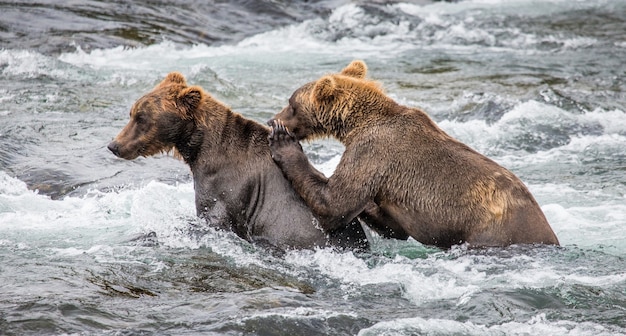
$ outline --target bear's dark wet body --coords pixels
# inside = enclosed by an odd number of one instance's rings
[[[131,120],[108,147],[118,156],[127,159],[133,159],[140,155],[147,156],[173,149],[189,166],[193,174],[197,215],[208,221],[210,225],[232,231],[248,241],[267,243],[280,248],[308,248],[328,246],[363,249],[368,246],[365,234],[357,218],[353,219],[346,228],[324,231],[311,211],[292,188],[272,159],[267,141],[269,129],[232,111],[202,91],[201,87],[188,87],[182,75],[173,72],[151,92],[140,98],[131,111]]]

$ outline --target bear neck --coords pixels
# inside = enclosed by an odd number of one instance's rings
[[[358,97],[349,105],[345,106],[340,113],[334,113],[337,119],[326,123],[328,134],[345,144],[349,143],[354,136],[361,132],[361,128],[370,126],[383,121],[391,115],[399,113],[404,108],[390,98],[382,94],[376,99],[371,99],[371,96]]]
[[[194,167],[202,157],[211,157],[211,161],[220,166],[224,164],[228,165],[227,161],[235,164],[240,161],[250,162],[251,157],[269,157],[269,147],[267,138],[269,134],[268,128],[233,111],[226,106],[212,102],[214,104],[204,104],[206,108],[196,111],[196,117],[192,123],[193,125],[188,131],[188,135],[177,148],[186,163]],[[205,162],[201,165],[209,164]]]
[[[193,120],[184,120],[180,127],[180,135],[174,147],[180,157],[190,166],[196,161],[201,149],[202,144],[204,140],[204,134],[197,126]]]

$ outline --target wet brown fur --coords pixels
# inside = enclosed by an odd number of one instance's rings
[[[290,133],[276,130],[270,140],[273,156],[296,190],[316,213],[336,225],[341,225],[342,219],[364,210],[371,215],[369,224],[378,231],[388,232],[388,236],[411,236],[423,243],[445,247],[464,242],[474,246],[504,246],[517,243],[559,244],[556,237],[535,200],[526,187],[514,174],[445,133],[424,111],[399,105],[387,96],[376,82],[365,79],[367,68],[363,61],[354,61],[339,74],[327,75],[296,90],[283,110],[275,116]],[[333,175],[328,179],[310,172],[310,165],[304,155],[293,142],[331,136],[336,138],[347,147]]]
[[[172,152],[188,164],[193,174],[197,214],[213,225],[230,230],[246,240],[257,242],[265,242],[280,248],[310,248],[330,245],[339,247],[363,249],[368,246],[366,237],[358,221],[354,218],[344,229],[324,231],[317,226],[318,219],[295,192],[271,158],[267,140],[269,128],[236,113],[197,86],[187,86],[185,79],[180,73],[172,72],[150,92],[138,99],[131,109],[129,122],[109,145],[109,149],[119,157],[130,160],[142,156],[149,156],[165,152]]]

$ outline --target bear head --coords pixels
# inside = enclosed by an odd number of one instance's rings
[[[373,104],[383,96],[382,90],[378,84],[365,78],[367,71],[367,65],[362,61],[356,59],[339,73],[325,76],[316,81],[308,83],[297,89],[290,98],[288,105],[268,122],[271,127],[277,119],[281,121],[289,131],[299,140],[307,140],[322,137],[334,136],[340,139],[352,126],[349,116],[355,112],[364,113],[366,117]]]
[[[175,149],[176,141],[180,141],[181,135],[188,131],[193,124],[196,112],[204,94],[201,88],[196,86],[188,87],[182,73],[172,72],[150,92],[146,94],[134,103],[130,111],[130,121],[108,146],[109,150],[119,157],[129,160],[142,156],[146,157]]]

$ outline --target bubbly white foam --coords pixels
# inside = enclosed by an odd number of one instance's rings
[[[92,225],[90,221],[81,221],[76,218],[88,218],[93,216],[96,205],[90,200],[82,200],[70,197],[63,200],[57,201],[52,200],[47,197],[27,189],[26,184],[14,178],[8,177],[5,173],[0,172],[0,224],[0,229],[7,230],[54,229],[61,227],[75,227],[88,226]]]
[[[22,50],[0,50],[0,68],[2,68],[2,76],[18,76],[22,78],[35,78],[44,75],[63,79],[67,78],[67,74],[56,66],[54,59],[32,51]]]
[[[611,135],[622,135],[626,136],[626,112],[622,110],[617,109],[611,110],[606,110],[601,108],[597,108],[592,111],[579,116],[582,121],[589,122],[594,122],[600,124],[604,130],[604,134]]]
[[[62,53],[58,59],[64,62],[83,67],[87,66],[95,69],[99,69],[113,67],[117,69],[131,69],[139,71],[147,69],[152,69],[156,64],[172,62],[179,60],[182,54],[180,50],[177,51],[174,44],[168,41],[161,42],[161,43],[139,48],[132,48],[121,46],[108,49],[95,49],[89,52],[84,52],[79,46],[75,52],[67,53]]]
[[[580,9],[599,7],[605,7],[612,4],[612,0],[603,0],[592,2],[581,0],[555,0],[545,1],[523,0],[465,0],[458,2],[438,2],[424,6],[410,3],[402,3],[395,5],[400,8],[405,12],[412,15],[432,15],[430,14],[445,15],[456,14],[462,12],[476,12],[485,11],[490,13],[496,7],[498,13],[515,14],[523,13],[529,16],[548,15],[552,13],[565,10]]]
[[[251,316],[243,318],[242,321],[252,320],[260,318],[271,318],[284,317],[292,319],[316,320],[321,319],[325,320],[326,319],[341,316],[349,316],[354,318],[358,317],[356,313],[340,313],[328,310],[309,307],[289,307],[287,308],[282,308],[274,309],[269,312],[253,314]]]
[[[26,194],[30,194],[33,193],[29,191],[26,184],[18,179],[10,176],[4,172],[0,170],[0,195],[5,197],[12,196],[20,196]]]
[[[401,14],[398,20],[383,20],[367,13],[362,7],[355,4],[347,4],[334,9],[328,19],[317,18],[250,36],[233,45],[210,46],[199,44],[189,47],[178,47],[170,40],[144,47],[130,48],[121,46],[108,49],[96,49],[86,53],[78,46],[76,51],[60,54],[59,60],[76,66],[97,69],[114,69],[120,75],[125,69],[136,72],[157,70],[164,73],[173,70],[172,65],[176,64],[176,70],[219,62],[223,58],[274,62],[283,64],[296,63],[303,57],[312,59],[319,55],[347,58],[363,58],[374,57],[378,59],[396,56],[408,50],[419,48],[438,48],[474,52],[479,44],[482,49],[489,48],[496,51],[503,48],[520,52],[530,52],[543,42],[556,43],[564,48],[572,49],[591,46],[598,41],[585,37],[538,36],[513,28],[484,28],[474,23],[482,20],[481,16],[489,12],[495,3],[476,1],[464,1],[452,4],[443,2],[427,5],[419,5],[403,3],[387,6],[386,10],[420,18],[416,27],[415,20],[403,19]],[[523,12],[544,15],[548,12],[565,10],[571,7],[595,7],[600,5],[577,1],[561,1],[545,3],[537,3],[525,1],[494,1],[503,13],[517,14],[523,6]],[[18,55],[8,51],[0,51],[0,64],[10,62],[11,66],[3,71],[14,73],[49,73],[50,70],[41,70],[51,61],[40,55],[25,51]]]
[[[487,335],[548,335],[605,336],[621,334],[625,330],[610,330],[603,326],[595,323],[568,321],[563,320],[557,321],[549,321],[545,314],[540,314],[525,322],[508,322],[497,325],[487,326],[470,322],[460,322],[452,320],[438,319],[425,319],[420,317],[400,319],[378,323],[371,327],[360,331],[358,336],[383,335],[393,336],[408,335],[454,335],[458,334],[482,336]]]
[[[192,211],[193,207],[189,205],[189,198],[193,199],[193,191],[191,185],[185,185],[174,187],[155,182],[139,190],[125,189],[118,191],[104,193],[94,190],[81,197],[66,197],[56,200],[27,189],[26,185],[17,179],[9,177],[6,173],[0,171],[0,230],[7,232],[26,231],[45,233],[46,232],[76,232],[71,235],[80,235],[79,231],[96,233],[104,229],[122,228],[122,232],[127,233],[143,229],[149,231],[151,223],[160,222],[165,222],[175,216]],[[143,207],[153,212],[151,216],[137,209]],[[160,190],[160,198],[142,194],[146,190],[158,196]],[[154,212],[164,209],[167,214],[160,212],[162,218],[157,218],[158,214],[154,215]],[[164,201],[170,202],[165,205]]]
[[[447,253],[434,253],[426,259],[411,259],[398,255],[374,267],[369,266],[364,260],[350,253],[338,253],[327,249],[313,251],[301,251],[292,253],[286,258],[287,262],[321,273],[341,281],[348,296],[354,291],[358,292],[363,285],[391,283],[398,284],[403,290],[403,296],[417,305],[440,300],[455,300],[458,305],[465,305],[478,292],[483,288],[548,288],[556,285],[566,277],[572,281],[576,281],[575,274],[564,274],[559,270],[555,270],[544,261],[521,255],[505,260],[496,257],[484,256],[469,256],[461,253],[458,258],[450,259]],[[603,280],[618,282],[623,280],[624,274]],[[524,268],[524,272],[519,271],[520,267]],[[585,281],[591,280],[585,277]]]
[[[398,254],[387,259],[381,259],[374,268],[365,260],[349,252],[341,253],[327,249],[312,251],[299,251],[290,253],[285,260],[301,269],[313,270],[341,282],[344,291],[348,297],[359,294],[364,286],[374,284],[397,284],[402,290],[402,296],[417,305],[444,300],[453,300],[459,307],[468,304],[476,294],[487,288],[504,290],[530,288],[539,290],[549,288],[578,285],[607,287],[618,286],[626,281],[626,271],[609,274],[599,273],[584,267],[579,269],[561,268],[551,260],[521,253],[505,258],[495,255],[480,255],[470,254],[462,247],[455,247],[450,251],[429,253],[425,259],[411,259]],[[626,205],[615,205],[608,213],[605,206],[581,209],[573,208],[566,209],[556,205],[546,205],[544,209],[563,245],[596,248],[598,244],[611,244],[604,251],[622,254],[626,239],[622,229],[625,218]],[[416,243],[411,241],[396,243],[409,247]],[[373,240],[374,245],[381,243]]]
[[[412,259],[380,246],[388,242],[374,240],[375,250],[391,256],[366,258],[330,249],[288,252],[284,259],[269,257],[230,233],[204,228],[202,235],[191,232],[190,226],[203,224],[195,217],[193,184],[171,185],[155,182],[104,192],[95,190],[81,197],[67,197],[55,200],[28,189],[25,183],[0,171],[0,247],[8,251],[42,251],[65,259],[86,254],[103,263],[148,263],[157,272],[167,266],[156,257],[132,256],[138,247],[121,242],[141,234],[154,233],[161,247],[181,249],[209,248],[242,266],[254,264],[283,273],[306,277],[313,272],[339,284],[346,297],[357,296],[369,285],[393,284],[401,291],[402,297],[419,307],[445,300],[461,307],[471,304],[478,294],[500,289],[552,289],[564,286],[619,287],[626,281],[626,272],[607,273],[582,266],[566,270],[548,256],[518,254],[507,258],[469,253],[461,247],[445,252],[424,252],[424,259]],[[398,10],[422,19],[410,22],[402,19],[393,22],[369,16],[363,8],[353,4],[336,8],[327,19],[314,19],[249,37],[234,45],[177,47],[168,41],[146,47],[132,48],[121,47],[64,53],[56,59],[30,51],[0,50],[0,69],[5,77],[35,78],[39,76],[74,79],[73,68],[96,70],[98,77],[123,86],[135,85],[145,73],[152,80],[171,70],[181,70],[193,76],[222,64],[239,66],[250,60],[288,67],[318,57],[323,60],[374,57],[378,60],[396,56],[411,49],[430,48],[474,52],[478,44],[492,51],[502,47],[517,50],[532,49],[547,42],[568,49],[588,48],[598,43],[597,39],[581,37],[543,36],[511,28],[499,30],[475,24],[496,7],[504,13],[515,13],[523,6],[523,13],[545,15],[563,9],[610,5],[610,1],[559,0],[548,2],[525,0],[468,0],[455,3],[441,2],[424,6],[409,4],[390,5],[385,10]],[[626,120],[624,111],[598,109],[577,115],[544,101],[504,101],[514,107],[492,124],[479,119],[464,122],[445,120],[439,124],[449,133],[508,167],[556,162],[575,162],[590,152],[622,153],[626,138]],[[626,244],[626,196],[602,190],[579,190],[559,180],[553,183],[529,186],[540,202],[545,213],[566,249],[589,248],[594,257],[597,249],[623,257]],[[450,334],[487,335],[617,335],[626,331],[585,322],[551,320],[541,314],[527,320],[486,325],[442,319],[410,318],[382,322],[361,331],[361,335]],[[555,124],[600,126],[597,133],[572,136],[567,144],[534,153],[515,153],[499,147],[514,138]],[[301,307],[276,310],[257,316],[325,319],[342,315],[322,308]],[[331,175],[340,159],[340,154],[316,165],[327,177]],[[415,248],[416,241],[396,242],[399,247]],[[0,102],[15,98],[0,88]],[[53,100],[59,96],[51,95],[40,99]],[[481,97],[498,102],[499,97]],[[626,48],[626,43],[616,43],[617,47]]]
[[[120,243],[141,235],[154,234],[160,245],[175,248],[197,249],[203,247],[209,247],[217,253],[230,257],[237,265],[264,264],[263,257],[247,243],[229,232],[216,231],[196,217],[193,185],[189,183],[173,185],[152,181],[143,186],[118,190],[104,193],[94,190],[81,197],[66,197],[57,201],[28,189],[23,182],[0,171],[0,236],[4,236],[0,246],[11,246],[15,248],[31,249],[44,246],[57,256],[68,257],[84,254],[92,255],[98,262],[132,263],[137,262],[145,263],[145,260],[135,260],[129,257],[134,247]],[[196,234],[190,231],[192,227],[198,227],[201,232]],[[155,269],[164,266],[161,264],[154,264]]]
[[[618,152],[618,148],[622,147],[626,140],[626,112],[619,110],[604,110],[599,108],[583,114],[575,114],[555,106],[533,100],[518,103],[498,120],[491,125],[482,120],[473,120],[462,122],[451,120],[443,120],[438,123],[441,128],[452,136],[469,145],[480,152],[489,156],[503,156],[496,159],[505,165],[512,165],[520,161],[518,156],[511,156],[507,158],[511,151],[507,148],[503,149],[498,148],[526,134],[530,136],[534,135],[542,129],[550,129],[555,125],[563,125],[560,127],[581,127],[598,128],[602,134],[594,135],[580,135],[572,134],[567,144],[525,156],[525,163],[538,163],[555,160],[561,162],[576,160],[581,152],[597,147],[605,150],[613,148]]]
[[[623,229],[626,218],[626,205],[617,201],[597,205],[568,207],[558,204],[546,204],[542,208],[547,218],[563,245],[573,245],[590,248],[600,245],[604,245],[608,252],[623,253],[626,242],[626,234]],[[562,204],[566,204],[566,199],[565,197],[559,201]]]

